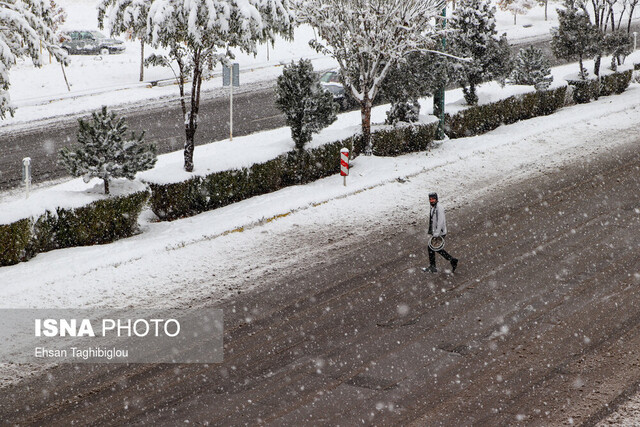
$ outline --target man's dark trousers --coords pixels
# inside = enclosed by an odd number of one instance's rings
[[[429,247],[428,246],[428,251],[430,266],[436,267],[435,254],[436,252],[434,251]],[[437,252],[445,259],[445,260],[450,261],[454,258],[443,249]],[[446,236],[442,236],[443,238]]]

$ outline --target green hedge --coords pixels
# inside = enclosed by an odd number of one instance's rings
[[[377,156],[397,156],[408,153],[426,150],[431,142],[435,139],[438,123],[435,122],[427,125],[408,125],[387,129],[377,131],[372,134],[373,154]]]
[[[625,91],[629,85],[633,74],[632,70],[622,72],[618,72],[602,76],[598,79],[582,80],[568,80],[568,82],[573,88],[573,98],[576,103],[587,103],[601,96],[608,96],[614,94],[619,94]]]
[[[7,225],[0,225],[0,245],[3,249],[0,253],[0,266],[12,265],[29,259],[39,253],[61,248],[108,243],[134,234],[137,229],[137,220],[149,196],[147,190],[129,195],[100,200],[75,209],[57,208],[55,213],[48,211],[35,220],[23,219]]]
[[[27,259],[27,247],[29,243],[31,235],[31,222],[27,219],[23,219],[13,223],[0,225],[0,266],[10,265],[15,264],[23,260]]]
[[[631,81],[633,74],[633,70],[626,70],[628,71],[614,73],[601,77],[600,96],[608,96],[614,94],[620,94],[624,92],[628,87]]]
[[[471,107],[451,116],[447,115],[445,126],[447,135],[452,139],[480,135],[495,129],[502,125],[509,124],[539,116],[551,114],[563,106],[566,90],[566,86],[546,91],[538,91],[514,96],[489,104]]]
[[[195,177],[189,180],[172,184],[159,184],[149,183],[152,194],[150,200],[151,209],[161,220],[171,220],[194,215],[198,213],[217,208],[258,195],[269,193],[291,185],[308,183],[339,172],[340,168],[339,162],[340,150],[345,147],[353,151],[359,150],[358,144],[353,142],[360,139],[353,137],[342,141],[325,145],[302,153],[290,152],[263,163],[255,164],[248,168],[224,171],[211,174],[204,177]]]

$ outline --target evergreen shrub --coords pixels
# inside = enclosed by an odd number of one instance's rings
[[[0,266],[12,265],[27,259],[27,248],[31,234],[31,221],[27,219],[23,219],[13,223],[0,225]]]
[[[629,70],[621,72],[617,72],[600,77],[600,82],[596,79],[582,80],[568,80],[568,83],[574,88],[573,96],[575,103],[587,103],[594,99],[596,99],[600,96],[608,96],[614,94],[619,94],[625,91],[629,85],[633,74],[633,70]]]
[[[590,79],[586,80],[567,80],[568,84],[573,87],[573,98],[574,102],[578,104],[583,103],[587,103],[593,100],[598,98],[599,94],[599,84],[597,79]]]
[[[194,215],[209,210],[225,206],[251,197],[276,191],[287,186],[310,182],[339,172],[340,168],[339,162],[340,150],[345,147],[360,153],[363,148],[354,143],[361,138],[352,137],[342,141],[328,144],[302,152],[294,151],[284,154],[266,162],[253,165],[247,168],[218,172],[202,177],[196,177],[184,182],[169,184],[159,184],[149,183],[152,194],[150,200],[151,209],[161,220],[173,220]]]
[[[631,81],[633,74],[633,70],[628,70],[623,72],[619,72],[607,75],[601,77],[600,92],[600,96],[606,96],[614,94],[620,94],[625,91],[628,87]]]
[[[373,154],[379,156],[397,156],[408,153],[426,150],[431,142],[435,139],[438,123],[434,122],[426,125],[411,125],[409,124],[388,129],[379,130],[372,134],[372,138],[374,142],[374,149]]]
[[[510,124],[523,120],[543,115],[551,114],[564,105],[564,95],[567,87],[562,87],[551,90],[531,92],[523,95],[514,96],[489,104],[471,107],[451,116],[447,116],[446,125],[447,133],[451,139],[479,135],[495,129],[504,124]]]
[[[57,208],[55,213],[47,211],[35,220],[23,219],[7,225],[0,225],[0,266],[10,265],[27,260],[39,253],[61,248],[108,243],[134,234],[137,230],[137,220],[149,196],[147,190],[128,195],[99,200],[78,208]]]

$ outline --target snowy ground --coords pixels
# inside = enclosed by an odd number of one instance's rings
[[[627,143],[639,135],[640,85],[634,84],[622,95],[604,98],[590,104],[566,108],[550,117],[539,118],[503,127],[483,136],[447,141],[427,153],[417,153],[396,158],[360,157],[356,160],[346,188],[338,175],[304,186],[292,187],[179,221],[155,223],[149,214],[141,220],[143,234],[108,245],[65,249],[42,254],[28,262],[0,269],[0,296],[4,307],[116,307],[209,304],[239,292],[246,292],[259,285],[264,275],[286,274],[321,259],[323,252],[361,238],[381,227],[425,220],[426,193],[437,189],[450,210],[530,176],[544,176],[545,170],[559,168],[565,163],[595,155],[616,145]],[[313,241],[328,234],[337,237],[325,245],[313,245]],[[13,368],[4,372],[6,379],[14,377]]]
[[[632,141],[640,134],[640,85],[634,83],[623,95],[603,98],[590,104],[566,108],[553,115],[503,127],[483,136],[447,141],[430,151],[395,158],[361,157],[356,159],[347,187],[342,187],[342,177],[333,176],[305,186],[296,186],[189,218],[168,223],[156,223],[149,212],[141,219],[141,234],[109,245],[65,249],[42,254],[27,263],[0,268],[0,297],[3,307],[112,307],[210,304],[239,292],[246,292],[260,285],[262,276],[285,274],[318,261],[324,252],[370,234],[380,227],[425,220],[426,193],[436,189],[451,211],[478,198],[529,177],[544,176],[546,171]],[[121,100],[132,101],[175,94],[175,87],[149,89],[141,87],[111,93],[111,88],[135,85],[138,70],[136,44],[130,44],[126,55],[104,57],[75,57],[78,77],[69,70],[76,95],[101,93],[99,95],[49,102],[66,94],[54,87],[57,79],[64,85],[56,64],[34,71],[29,64],[18,64],[12,75],[12,98],[20,106],[15,118],[4,121],[1,126],[16,125],[45,117],[82,111]],[[270,81],[281,72],[278,67],[262,66],[258,59],[244,67],[243,81]],[[287,61],[302,52],[296,46],[287,53],[284,47],[271,51],[270,61]],[[338,131],[346,131],[358,121],[358,113],[341,115]],[[533,28],[538,30],[540,14],[519,18],[519,25],[538,19]],[[258,136],[242,140],[246,152],[262,138]],[[4,367],[0,374],[6,381],[15,375],[15,367]],[[111,77],[115,70],[124,69],[123,63],[129,64],[127,78]],[[335,237],[325,245],[311,245],[321,236],[325,241],[328,233]],[[484,93],[485,101],[496,95],[497,89],[488,86]],[[502,26],[512,25],[512,17],[506,14],[499,19]],[[162,78],[164,70],[148,70],[150,78]],[[373,120],[380,122],[384,116],[384,108],[377,108]],[[17,197],[6,194],[0,211],[7,212],[7,202]],[[88,2],[66,0],[75,8],[82,9]],[[563,68],[556,71],[558,78],[573,71]],[[38,94],[33,93],[34,80],[40,82]],[[211,81],[209,87],[220,87],[220,81]],[[287,130],[274,130],[284,139]],[[523,35],[525,31],[518,27],[513,31]],[[332,61],[323,59],[327,69]],[[247,70],[252,67],[260,69],[252,73]]]

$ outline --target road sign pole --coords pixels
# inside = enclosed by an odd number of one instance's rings
[[[230,141],[232,141],[233,135],[233,84],[231,84],[230,87]]]
[[[231,68],[223,64],[223,86],[230,86],[230,104],[229,137],[230,141],[232,141],[233,135],[233,86],[239,86],[239,63],[233,63]]]

